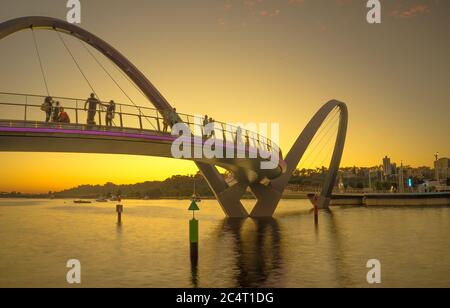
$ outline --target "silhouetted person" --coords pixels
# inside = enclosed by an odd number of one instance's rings
[[[238,144],[242,143],[242,129],[239,125],[239,127],[237,127],[236,134],[236,144]]]
[[[45,98],[44,102],[41,106],[41,110],[45,112],[46,114],[46,118],[45,122],[47,123],[50,121],[52,113],[53,105],[53,101],[52,97],[49,96]]]
[[[112,99],[108,105],[106,105],[107,110],[106,113],[106,126],[110,127],[112,126],[112,122],[114,118],[115,114],[116,106],[115,102]]]
[[[207,136],[206,131],[206,126],[208,125],[209,121],[208,115],[205,115],[204,119],[203,120],[203,124],[204,136]]]
[[[162,111],[163,121],[163,133],[167,133],[168,131],[168,127],[171,121],[170,119],[170,115],[168,111],[167,110],[163,110],[165,111]]]
[[[70,123],[70,119],[68,115],[64,110],[65,109],[61,107],[60,110],[58,122],[63,123]]]
[[[86,110],[88,111],[87,124],[90,125],[94,125],[96,124],[95,119],[94,121],[97,111],[97,107],[100,102],[99,101],[96,97],[95,99],[95,95],[96,94],[92,93],[85,103],[84,109],[86,112]],[[87,109],[87,105],[89,108]]]
[[[209,119],[209,123],[207,124],[212,124],[210,123],[214,124],[215,122],[215,121],[211,116]],[[211,137],[215,135],[215,126],[214,126],[210,134]]]
[[[173,108],[173,109],[170,115],[171,126],[172,126],[178,123],[178,114],[176,108]]]
[[[60,103],[57,101],[54,106],[53,108],[52,117],[52,122],[57,122],[59,121],[60,109],[61,111]]]

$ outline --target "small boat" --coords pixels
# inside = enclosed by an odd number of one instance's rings
[[[104,203],[108,202],[108,200],[103,198],[99,198],[101,199],[97,199],[96,202],[100,203]]]
[[[76,204],[89,204],[93,203],[91,201],[83,200],[74,200],[73,202]]]

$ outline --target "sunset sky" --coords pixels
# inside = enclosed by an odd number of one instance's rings
[[[280,124],[282,149],[287,152],[308,121],[327,100],[336,99],[347,102],[350,114],[349,130],[342,166],[371,166],[380,164],[386,154],[397,162],[415,166],[432,165],[434,152],[440,152],[444,156],[450,156],[450,0],[382,0],[382,24],[370,26],[366,21],[366,1],[360,0],[82,0],[82,27],[99,36],[118,49],[145,74],[174,107],[185,113],[210,115],[223,122],[275,122]],[[42,192],[59,190],[82,184],[129,183],[163,179],[174,174],[196,173],[193,162],[147,157],[78,154],[26,153],[0,153],[0,191]],[[18,92],[44,95],[45,91],[33,45],[30,31],[23,31],[0,41],[0,92]],[[55,96],[86,98],[91,92],[52,31],[37,31],[37,35],[48,76],[50,92]],[[65,19],[67,9],[63,0],[0,0],[0,22],[21,16],[42,15]],[[101,98],[127,102],[124,96],[88,56],[77,41],[67,38]],[[126,80],[121,80],[126,91],[137,101],[150,105]],[[0,118],[5,117],[0,108]]]

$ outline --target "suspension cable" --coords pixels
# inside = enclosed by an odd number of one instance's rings
[[[60,33],[54,29],[59,38],[67,51],[71,57],[73,61],[77,67],[79,71],[82,75],[96,97],[101,101],[93,86],[83,71],[81,67],[73,54],[64,40]]]
[[[332,142],[333,138],[328,138],[327,140],[322,147],[318,152],[314,159],[311,163],[311,165],[316,167],[322,168],[329,155],[330,151],[330,144],[332,144]],[[318,163],[320,158],[321,158],[323,157],[322,161],[319,163]],[[321,154],[323,154],[325,149],[327,149],[327,150],[324,155]]]
[[[333,151],[332,147],[328,147],[333,140],[332,136],[337,135],[338,126],[339,128],[339,122],[336,122],[338,125],[335,124],[334,126],[336,126],[334,130],[333,128],[333,133],[330,139],[329,137],[327,142],[319,152],[317,157],[321,157],[318,155],[321,155],[325,149],[326,148],[328,149],[324,157],[319,166],[322,167],[330,155],[331,157],[333,152]],[[336,140],[335,138],[334,140]]]
[[[148,99],[147,95],[133,82],[127,74],[126,74],[120,69],[110,60],[114,65],[114,66],[116,69],[134,88],[143,95],[144,99],[145,97],[148,101]],[[163,110],[155,109],[162,115],[160,116],[164,117]]]
[[[131,98],[126,92],[114,78],[112,75],[106,68],[93,53],[89,49],[83,41],[80,41],[81,45],[85,48],[88,53],[109,77],[114,83],[128,99],[137,109],[139,113],[140,116],[144,116],[144,117],[155,130],[157,130],[155,126],[151,122],[142,112],[140,108]]]
[[[46,76],[43,65],[37,41],[36,35],[35,35],[33,27],[31,26],[30,28],[32,33],[34,44],[37,56],[39,61],[40,67],[41,72],[45,86],[47,94],[47,96],[50,96],[50,93],[48,85]]]
[[[307,151],[308,153],[305,157],[300,164],[301,165],[305,165],[305,163],[309,160],[313,153],[319,146],[324,141],[325,137],[329,135],[331,128],[335,125],[329,125],[335,122],[334,121],[336,117],[339,113],[338,108],[335,107],[335,110],[329,115],[329,119],[326,124],[327,125],[322,125],[322,127],[319,131],[315,136],[311,142],[311,144],[315,142],[313,141],[320,140],[311,148],[312,149]],[[319,134],[320,136],[322,134],[322,135],[319,139]],[[325,132],[324,134],[321,133]]]
[[[323,157],[321,156],[323,152],[327,147],[333,139],[332,137],[333,137],[335,129],[332,129],[336,127],[336,120],[335,122],[334,120],[333,125],[331,125],[322,139],[323,140],[319,143],[317,145],[316,149],[318,149],[318,145],[322,145],[319,149],[318,153],[315,154],[315,158],[310,162],[312,166],[313,165],[317,163],[319,158]],[[322,164],[326,159],[327,155],[325,155],[325,157],[321,163]],[[333,132],[330,137],[329,134],[330,132]],[[325,140],[326,142],[323,143],[321,142]],[[325,139],[324,137],[326,136],[327,138]],[[318,166],[321,167],[323,166]]]

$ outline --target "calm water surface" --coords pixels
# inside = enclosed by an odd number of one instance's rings
[[[274,219],[237,221],[224,219],[223,213],[215,201],[200,202],[200,243],[198,268],[192,268],[190,262],[188,236],[188,222],[192,215],[187,212],[189,201],[124,201],[125,211],[122,227],[116,225],[115,207],[113,203],[85,205],[76,205],[67,200],[0,200],[0,287],[66,287],[66,263],[70,258],[82,261],[82,287],[368,287],[366,280],[366,264],[369,259],[379,259],[382,264],[382,287],[450,287],[450,208],[365,208],[337,207],[328,212],[320,212],[320,225],[316,226],[307,200],[287,200],[282,202]],[[245,205],[251,207],[252,201],[247,201]]]

